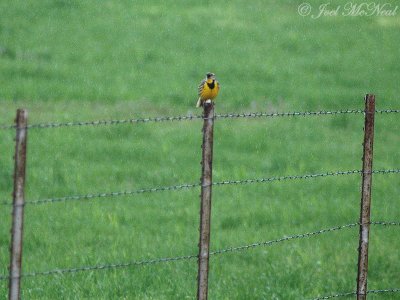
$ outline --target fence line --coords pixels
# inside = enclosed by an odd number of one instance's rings
[[[191,184],[183,184],[168,186],[138,189],[138,190],[125,191],[98,193],[94,193],[82,195],[74,195],[68,196],[34,200],[29,200],[25,201],[24,205],[38,205],[50,203],[61,202],[84,200],[91,200],[99,198],[117,197],[124,196],[131,196],[137,194],[179,190],[195,188],[201,186],[200,182]],[[362,174],[362,170],[350,170],[346,171],[334,171],[322,173],[299,175],[289,175],[276,177],[236,180],[230,180],[215,182],[211,182],[213,186],[246,184],[260,183],[264,183],[276,181],[297,180],[306,180],[320,177],[337,176],[358,174]],[[400,173],[400,169],[383,169],[379,170],[373,170],[371,174],[393,174]],[[0,202],[1,205],[10,205],[14,204],[8,201]]]
[[[31,277],[53,275],[61,275],[67,273],[74,273],[86,271],[107,270],[109,269],[124,268],[135,266],[139,266],[170,262],[193,259],[198,258],[198,254],[194,255],[176,256],[178,257],[159,258],[146,260],[134,261],[123,263],[106,264],[94,266],[86,266],[74,268],[62,269],[56,269],[47,271],[26,273],[21,275],[20,277]],[[305,233],[292,235],[277,239],[268,241],[259,242],[251,244],[233,247],[212,251],[211,250],[210,255],[218,255],[249,250],[254,248],[270,246],[284,242],[287,242],[293,240],[313,237],[323,234],[356,227],[361,224],[357,221],[356,223],[352,223]],[[400,221],[377,221],[369,223],[372,225],[377,225],[385,227],[394,226],[400,226]],[[0,281],[7,280],[11,277],[10,276],[0,275]]]
[[[141,193],[184,189],[200,186],[202,190],[202,201],[201,210],[199,254],[183,256],[135,261],[125,263],[109,264],[94,266],[83,266],[75,268],[53,270],[29,273],[13,272],[11,266],[9,276],[0,276],[0,280],[9,279],[9,299],[19,299],[21,277],[32,277],[42,275],[51,275],[95,270],[112,269],[133,266],[193,259],[197,258],[199,263],[198,274],[198,300],[207,300],[208,290],[207,286],[208,278],[208,263],[209,255],[216,255],[249,250],[261,246],[268,246],[296,239],[307,238],[347,228],[359,227],[359,236],[360,240],[356,295],[358,300],[365,300],[368,293],[394,292],[398,289],[376,290],[367,290],[367,283],[368,239],[370,225],[399,226],[400,222],[370,222],[369,215],[371,207],[370,193],[371,189],[371,175],[375,173],[379,174],[400,173],[400,169],[382,170],[372,170],[372,150],[374,126],[374,117],[376,113],[400,113],[400,110],[387,109],[383,110],[375,110],[375,95],[367,94],[365,98],[365,109],[305,112],[266,113],[262,112],[250,113],[207,114],[207,105],[204,105],[204,114],[200,116],[170,116],[117,120],[103,120],[79,122],[47,123],[41,123],[29,125],[16,122],[14,126],[0,125],[0,129],[16,129],[18,138],[18,132],[36,128],[55,128],[77,126],[91,126],[176,121],[196,120],[200,119],[204,121],[204,128],[209,124],[213,124],[215,119],[242,118],[313,116],[320,116],[344,114],[363,114],[365,122],[364,129],[364,141],[363,170],[342,171],[313,174],[223,181],[213,183],[211,179],[212,165],[212,147],[207,150],[207,142],[211,146],[213,141],[212,132],[208,135],[205,129],[203,131],[203,172],[201,184],[188,184],[120,192],[91,194],[44,199],[26,202],[32,204],[52,203],[70,200],[90,199],[113,196],[131,195]],[[211,195],[211,189],[213,185],[249,184],[284,180],[305,179],[320,177],[352,174],[362,174],[363,180],[362,184],[363,188],[360,218],[359,222],[281,238],[275,240],[255,243],[247,245],[222,249],[213,252],[209,251]],[[22,201],[13,203],[13,210],[23,210],[25,205],[23,195]],[[350,292],[326,297],[339,297],[354,294]],[[211,153],[209,161],[205,162],[204,155],[207,151]],[[11,247],[11,258],[19,253]],[[17,286],[16,293],[12,292],[13,286]],[[13,222],[20,217],[13,215]],[[204,196],[204,190],[208,190],[208,196]],[[213,102],[208,107],[213,111]],[[204,181],[205,176],[210,176],[209,180]],[[16,234],[12,231],[13,242]],[[22,239],[19,245],[22,250]],[[9,204],[5,200],[2,204]]]
[[[114,125],[140,123],[158,122],[177,121],[189,121],[193,120],[204,119],[202,115],[183,115],[179,116],[164,116],[141,118],[136,118],[116,120],[106,120],[84,121],[80,121],[44,123],[31,124],[27,126],[28,129],[35,128],[43,129],[46,128],[58,128],[62,127],[85,126]],[[328,111],[324,110],[318,111],[291,112],[273,113],[262,112],[244,113],[237,113],[215,114],[214,119],[240,118],[254,118],[267,117],[265,118],[276,117],[317,116],[321,116],[345,114],[363,114],[365,110],[359,109],[348,109],[344,110],[338,110]],[[400,113],[400,109],[384,109],[382,110],[375,110],[376,113],[384,114],[395,113]],[[9,129],[15,129],[17,125],[0,125],[0,129],[6,130]]]
[[[339,293],[332,295],[328,296],[324,296],[312,299],[315,300],[322,300],[336,298],[346,297],[350,296],[357,295],[357,291],[352,291],[354,292]],[[389,293],[391,293],[400,292],[400,288],[392,288],[390,289],[371,290],[369,290],[365,293],[370,294]]]

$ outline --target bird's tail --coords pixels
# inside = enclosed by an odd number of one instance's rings
[[[200,96],[197,102],[196,107],[197,108],[202,106],[202,104],[201,97]]]

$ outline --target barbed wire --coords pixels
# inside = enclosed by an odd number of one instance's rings
[[[28,125],[26,128],[30,129],[31,128],[56,128],[61,127],[84,126],[88,126],[111,125],[115,125],[124,124],[156,122],[175,121],[193,120],[198,119],[203,119],[203,116],[197,115],[189,115],[187,116],[167,116],[155,117],[130,119],[110,120],[81,121],[66,122],[54,123],[41,123]],[[1,125],[0,129],[15,129],[17,125]]]
[[[372,294],[382,293],[391,292],[400,292],[400,288],[393,288],[389,289],[385,289],[373,290],[368,290],[367,293],[369,294],[373,293]]]
[[[379,114],[388,113],[400,113],[400,109],[386,109],[382,110],[375,110],[376,113],[381,113]]]
[[[48,203],[59,202],[63,202],[77,200],[90,200],[98,198],[105,198],[125,196],[131,196],[137,194],[147,193],[176,190],[187,189],[193,188],[202,185],[199,183],[195,184],[184,184],[171,186],[157,187],[153,188],[141,189],[129,191],[124,191],[101,193],[97,193],[81,195],[75,195],[56,198],[41,199],[37,200],[26,201],[24,204],[27,205],[39,205]],[[8,201],[4,201],[1,205],[13,205]]]
[[[247,250],[261,246],[269,246],[278,243],[292,240],[296,239],[307,238],[318,235],[330,232],[341,230],[347,228],[355,227],[361,225],[358,221],[357,223],[353,223],[345,225],[339,226],[334,227],[326,229],[322,229],[317,231],[306,233],[294,235],[270,241],[253,243],[248,245],[233,247],[215,251],[210,253],[210,255],[222,254],[230,252],[235,252]],[[400,226],[400,222],[396,222],[392,221],[391,222],[383,221],[377,221],[368,223],[372,225],[393,226]]]
[[[374,225],[391,226],[400,226],[400,222],[392,221],[372,221],[368,224]]]
[[[78,126],[89,126],[112,125],[156,122],[179,121],[189,121],[193,120],[204,119],[202,115],[183,115],[179,116],[165,116],[141,118],[135,118],[115,120],[76,121],[31,124],[26,127],[27,129],[36,128],[42,129],[47,128],[69,127]],[[361,109],[348,109],[346,110],[335,110],[329,111],[325,110],[317,111],[292,112],[274,113],[262,112],[240,113],[235,113],[215,114],[214,119],[241,118],[279,117],[314,116],[320,116],[346,114],[363,114],[365,111]],[[377,110],[374,112],[381,114],[400,113],[400,109],[386,109],[382,110]],[[0,125],[0,129],[15,129],[17,125]]]
[[[66,269],[57,269],[48,271],[27,273],[20,276],[22,277],[29,277],[47,275],[53,275],[67,273],[74,273],[84,271],[102,270],[126,267],[160,263],[164,262],[168,262],[198,258],[198,255],[187,255],[177,257],[153,259],[149,260],[135,261],[125,263],[107,264],[95,266],[89,266]],[[317,234],[321,234],[338,230],[352,227],[357,226],[357,223],[354,223],[321,230],[315,232],[300,234],[270,241],[266,242],[261,242],[249,245],[229,248],[210,252],[210,255],[223,254],[223,253],[241,251],[261,246],[267,246],[282,242],[288,241],[294,239],[304,238],[312,236]],[[0,280],[4,280],[9,279],[9,276],[0,276]]]
[[[241,246],[228,248],[211,252],[210,251],[210,255],[223,254],[231,252],[235,252],[247,250],[261,246],[269,246],[274,244],[288,241],[296,239],[307,238],[318,235],[326,233],[340,230],[357,226],[360,223],[354,223],[350,224],[339,226],[334,227],[326,229],[322,229],[317,231],[306,233],[294,235],[270,241],[259,242],[248,245]]]
[[[337,298],[346,297],[354,295],[357,295],[357,292],[355,291],[353,292],[337,293],[332,295],[326,296],[322,296],[315,298],[311,299],[314,300],[321,300]]]
[[[336,298],[346,297],[348,296],[357,295],[357,291],[353,291],[353,292],[342,293],[338,293],[333,295],[328,296],[324,296],[312,299],[315,300],[322,300]],[[367,294],[371,294],[386,293],[391,293],[400,292],[400,288],[392,288],[390,289],[371,290],[367,290]]]
[[[76,195],[44,199],[25,201],[24,205],[39,205],[49,203],[85,200],[91,200],[101,198],[105,198],[125,196],[132,196],[137,194],[157,192],[178,190],[189,189],[201,186],[200,182],[191,184],[182,184],[169,186],[146,188],[129,191],[108,192],[102,193],[96,193],[81,195]],[[275,177],[251,179],[235,180],[230,180],[214,182],[210,185],[214,186],[231,185],[262,183],[277,181],[294,180],[303,180],[321,177],[336,176],[357,174],[361,174],[363,170],[350,170],[348,171],[340,171],[300,175],[290,175]],[[371,174],[381,174],[400,173],[400,169],[385,169],[380,170],[373,170]],[[12,205],[12,202],[6,201],[2,201],[1,205]]]
[[[190,260],[198,257],[198,255],[189,255],[174,257],[150,259],[150,260],[133,261],[124,263],[105,264],[94,266],[88,266],[64,269],[56,269],[47,271],[26,273],[21,275],[21,277],[31,277],[53,275],[61,275],[67,273],[76,273],[84,271],[91,271],[112,269],[155,264],[167,262],[171,262],[185,260]],[[348,228],[352,228],[360,225],[360,223],[358,222],[329,228],[316,231],[293,235],[273,240],[255,243],[247,245],[226,248],[210,252],[210,255],[217,255],[248,250],[262,246],[272,246],[272,245],[297,239],[309,238],[323,234],[341,230]],[[369,223],[373,225],[396,226],[400,226],[400,222],[394,222],[378,221]],[[4,275],[0,275],[0,281],[9,279],[11,276]]]
[[[21,275],[20,277],[33,277],[40,276],[57,275],[61,275],[67,273],[76,273],[84,271],[92,271],[112,269],[121,268],[125,268],[135,266],[139,266],[155,264],[159,263],[193,259],[198,257],[198,255],[188,255],[184,256],[165,258],[161,258],[148,260],[136,261],[129,262],[123,263],[107,264],[94,266],[88,266],[66,269],[56,269],[47,271],[39,272],[26,273]],[[10,276],[0,276],[0,280],[6,280],[10,278]]]
[[[325,111],[326,110],[318,111],[293,112],[273,113],[262,112],[246,113],[238,113],[216,114],[214,118],[247,118],[270,117],[280,117],[311,116],[320,116],[327,115],[350,114],[357,114],[364,113],[364,110],[358,109],[349,109],[347,110]],[[389,109],[388,113],[393,111]]]
[[[344,175],[361,174],[363,170],[350,170],[348,171],[340,171],[320,173],[315,174],[297,175],[292,175],[276,177],[265,178],[253,179],[235,180],[216,182],[212,183],[212,185],[219,185],[242,184],[263,183],[275,181],[294,180],[302,180],[315,178],[319,177],[336,176]],[[373,170],[371,174],[381,174],[400,173],[400,169],[389,169],[385,170]]]

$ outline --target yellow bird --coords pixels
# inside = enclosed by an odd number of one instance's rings
[[[218,81],[217,81],[214,73],[206,73],[206,78],[202,80],[202,81],[198,87],[198,93],[199,99],[198,99],[196,107],[202,107],[204,102],[209,100],[212,101],[217,96],[220,89],[220,85]]]

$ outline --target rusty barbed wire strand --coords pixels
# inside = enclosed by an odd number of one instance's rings
[[[27,126],[28,129],[35,128],[43,129],[48,128],[70,127],[77,126],[88,126],[111,125],[157,122],[176,121],[186,121],[204,119],[202,115],[182,115],[180,116],[165,116],[141,118],[137,118],[114,120],[77,121],[64,122],[44,123],[31,124]],[[262,112],[242,113],[233,113],[217,114],[213,117],[216,119],[239,118],[275,117],[316,116],[348,114],[363,114],[365,110],[359,109],[348,109],[344,110],[335,110],[329,111],[325,110],[317,111],[293,112],[273,113]],[[381,110],[374,111],[381,114],[400,113],[400,109],[385,109]],[[15,129],[17,125],[0,125],[0,129]]]
[[[353,291],[355,292],[339,293],[327,296],[317,297],[319,298],[314,298],[311,300],[321,300],[337,298],[346,297],[354,295],[357,295],[357,291]],[[386,293],[391,293],[400,292],[400,288],[392,288],[390,289],[371,290],[367,290],[367,294],[371,294]]]
[[[149,260],[134,261],[123,263],[106,264],[94,266],[88,266],[65,269],[56,269],[47,271],[26,273],[20,277],[31,277],[51,275],[60,275],[66,273],[75,273],[85,271],[108,270],[106,269],[124,268],[128,267],[155,264],[166,262],[171,262],[183,260],[188,260],[198,258],[198,254],[194,255],[188,255],[175,257],[151,259]],[[358,227],[361,223],[357,222],[344,225],[323,229],[317,231],[287,236],[278,239],[250,244],[248,245],[226,248],[210,252],[210,255],[217,255],[248,250],[262,246],[268,246],[297,239],[307,238],[348,228]],[[376,222],[371,222],[372,225],[397,226],[400,226],[400,222],[394,222],[378,221]],[[0,281],[9,279],[10,277],[6,275],[0,275]]]
[[[81,195],[75,195],[62,197],[25,201],[25,205],[37,205],[56,202],[63,202],[77,200],[90,200],[100,198],[104,198],[124,196],[131,196],[137,194],[178,190],[189,189],[201,186],[200,182],[192,184],[184,184],[169,186],[138,189],[139,190],[111,192],[96,193]],[[246,184],[260,183],[264,183],[276,181],[295,180],[303,180],[321,177],[336,176],[357,174],[361,174],[363,170],[351,170],[347,171],[340,171],[300,175],[290,175],[275,177],[251,179],[235,180],[230,180],[215,182],[212,183],[213,186]],[[372,174],[383,174],[400,173],[400,169],[384,169],[380,170],[374,170]],[[12,205],[12,203],[8,201],[1,201],[0,205]]]

